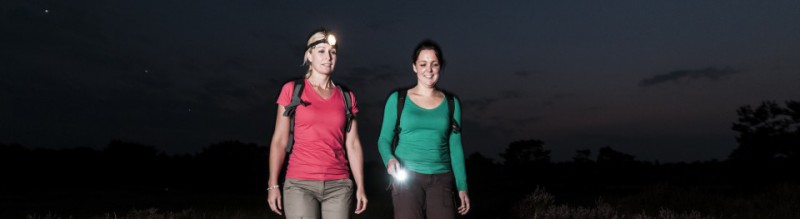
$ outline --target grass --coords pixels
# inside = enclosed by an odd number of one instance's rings
[[[600,198],[593,207],[572,206],[565,204],[555,204],[555,197],[541,188],[537,188],[534,192],[528,195],[518,203],[514,211],[514,218],[525,219],[595,219],[599,218],[616,219],[629,218],[640,219],[710,219],[716,217],[705,216],[696,211],[686,212],[676,212],[666,208],[662,208],[654,215],[649,215],[645,212],[633,214],[629,216],[607,202]]]
[[[223,219],[221,218],[238,219],[261,218],[263,219],[276,218],[282,218],[275,215],[271,215],[266,212],[240,210],[222,211],[200,211],[192,209],[187,209],[179,211],[161,211],[154,208],[138,210],[132,210],[128,212],[122,213],[113,212],[95,216],[85,217],[91,219],[190,219]],[[59,216],[52,214],[39,215],[34,214],[26,216],[26,219],[73,219],[73,216]]]
[[[506,209],[481,209],[491,214],[471,214],[466,218],[508,218],[531,219],[596,219],[600,218],[619,219],[681,219],[744,218],[800,218],[800,212],[797,208],[800,204],[800,185],[792,184],[785,184],[754,188],[716,186],[712,187],[687,187],[663,185],[645,187],[624,195],[597,197],[593,204],[577,205],[573,203],[564,203],[557,200],[557,196],[540,187],[516,201]],[[205,208],[167,209],[147,208],[123,211],[101,210],[94,214],[82,214],[77,216],[61,213],[27,214],[25,219],[66,219],[79,218],[102,219],[172,219],[193,218],[208,219],[225,218],[234,219],[257,218],[284,218],[269,211],[265,205],[253,205],[243,208],[227,208],[219,209]],[[392,218],[391,199],[380,194],[370,196],[369,209],[363,215],[354,215],[354,218]],[[474,210],[480,209],[480,205],[473,205]],[[255,202],[264,201],[260,197]]]
[[[615,197],[611,200],[598,199],[594,206],[571,206],[567,204],[556,204],[555,197],[541,188],[537,188],[534,192],[519,201],[512,211],[511,218],[530,219],[570,218],[574,219],[605,218],[664,219],[681,219],[744,218],[750,219],[765,218],[800,218],[800,190],[800,185],[783,184],[761,188],[728,188],[722,187],[712,188],[680,187],[665,185],[656,185],[646,188],[635,194],[622,197]]]

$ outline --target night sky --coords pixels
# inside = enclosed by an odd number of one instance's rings
[[[723,159],[737,146],[731,124],[737,120],[736,108],[769,100],[800,100],[800,1],[495,1],[346,1],[293,1],[219,0],[169,1],[156,0],[110,1],[3,0],[0,9],[0,143],[16,143],[33,148],[104,147],[112,139],[143,143],[168,153],[194,153],[211,144],[231,139],[268,145],[274,125],[277,93],[282,83],[303,74],[302,55],[308,33],[323,25],[339,33],[338,63],[332,79],[353,88],[360,105],[359,126],[367,160],[378,160],[376,144],[385,98],[391,90],[415,83],[410,59],[414,45],[429,37],[441,43],[449,65],[442,74],[440,86],[459,95],[463,101],[465,153],[480,152],[494,159],[513,140],[542,139],[556,160],[569,160],[576,150],[609,146],[643,160],[676,161]]]

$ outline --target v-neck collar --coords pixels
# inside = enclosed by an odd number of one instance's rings
[[[307,78],[304,81],[306,87],[311,88],[311,93],[319,99],[326,102],[333,98],[336,95],[338,87],[334,85],[334,87],[332,91],[333,92],[327,99],[322,97],[316,90]]]

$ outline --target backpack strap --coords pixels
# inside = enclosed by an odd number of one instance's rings
[[[394,135],[392,141],[392,151],[393,155],[399,142],[399,135],[401,130],[400,125],[400,121],[402,113],[403,108],[405,104],[405,100],[407,96],[407,90],[409,89],[403,88],[396,90],[397,94],[397,108],[396,123],[394,131]]]
[[[351,91],[346,87],[342,85],[338,85],[339,87],[344,101],[345,109],[346,122],[345,127],[345,136],[349,133],[354,116],[352,113],[352,106],[353,108],[351,97]]]
[[[296,108],[300,105],[306,106],[309,104],[301,100],[301,94],[302,94],[305,82],[305,79],[301,78],[294,81],[294,87],[292,96],[290,104],[285,107],[285,111],[283,115],[290,118],[289,137],[287,142],[286,151],[287,153],[291,153],[293,147],[294,139],[294,134],[295,118]]]
[[[460,125],[458,123],[455,119],[454,117],[455,105],[455,96],[449,92],[443,91],[445,95],[447,101],[450,121],[451,124],[450,129],[453,133],[460,133],[461,129]]]

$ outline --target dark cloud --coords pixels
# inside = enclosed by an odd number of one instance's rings
[[[722,77],[734,74],[740,72],[728,67],[722,69],[718,69],[715,67],[709,67],[704,69],[686,70],[679,70],[671,72],[666,74],[658,75],[640,81],[639,86],[643,87],[647,87],[655,85],[672,81],[677,81],[684,78],[693,79],[703,79],[701,78],[709,79],[715,81]]]

